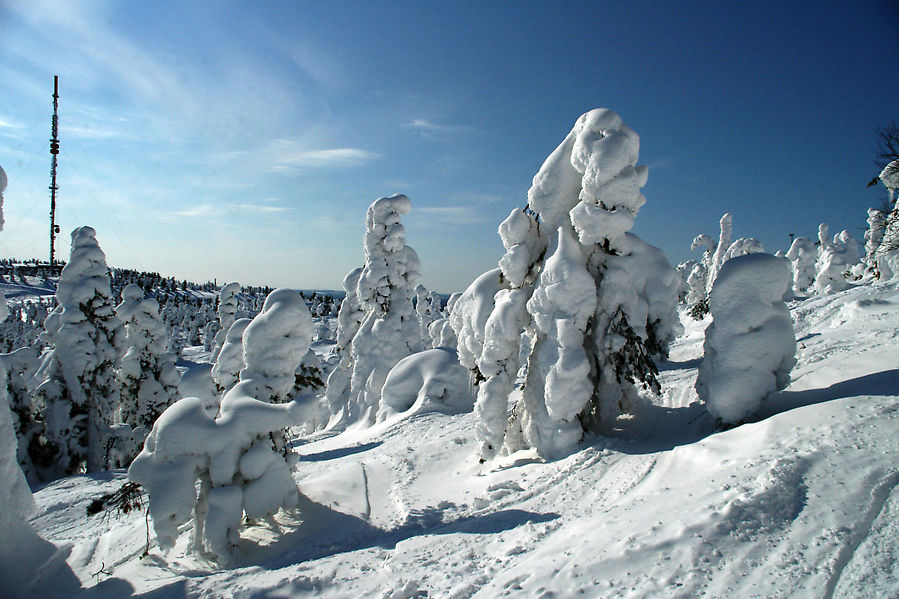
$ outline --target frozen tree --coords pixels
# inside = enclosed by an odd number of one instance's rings
[[[457,343],[456,335],[451,325],[449,315],[458,300],[462,294],[458,292],[451,295],[448,300],[445,310],[441,315],[428,326],[428,331],[430,339],[430,347],[435,348],[443,348],[456,349]]]
[[[296,291],[288,289],[277,289],[268,295],[261,311],[245,328],[242,337],[244,367],[239,373],[239,383],[246,393],[258,400],[273,403],[282,403],[288,401],[296,383],[296,372],[309,348],[312,336],[312,318],[305,302]]]
[[[211,370],[212,377],[220,393],[227,392],[238,381],[240,372],[244,367],[242,338],[245,330],[250,323],[251,319],[236,319],[228,330],[222,347]]]
[[[420,284],[415,287],[414,292],[416,297],[415,310],[418,317],[421,328],[422,339],[424,344],[430,346],[431,338],[429,331],[430,325],[440,317],[440,298],[436,293],[426,288]]]
[[[97,243],[95,231],[89,227],[81,227],[72,232],[71,253],[69,261],[62,271],[56,293],[58,306],[45,320],[46,341],[54,348],[45,354],[35,378],[40,382],[35,391],[45,426],[44,439],[45,453],[54,457],[42,465],[52,477],[64,476],[86,469],[89,473],[106,467],[111,434],[109,426],[117,421],[119,410],[119,389],[115,374],[125,341],[124,326],[115,314],[105,256]]]
[[[235,282],[231,282],[222,287],[219,294],[218,316],[219,328],[215,335],[211,358],[214,360],[218,355],[224,343],[228,331],[235,321],[239,303],[238,295],[241,290],[240,284]]]
[[[29,483],[39,482],[33,463],[31,452],[40,450],[40,437],[43,431],[41,424],[36,418],[36,412],[29,386],[39,364],[37,353],[31,347],[23,347],[7,354],[0,354],[0,366],[7,374],[7,391],[10,407],[14,416],[14,427],[19,444],[18,451],[19,463]],[[42,461],[39,456],[37,461]]]
[[[336,351],[339,357],[338,365],[330,374],[327,381],[326,394],[329,411],[332,416],[332,422],[328,425],[339,426],[345,426],[345,420],[348,416],[346,409],[348,405],[352,372],[352,364],[351,345],[353,338],[358,331],[365,314],[358,300],[357,289],[362,271],[362,267],[351,270],[345,277],[343,283],[345,294],[338,313],[338,322]]]
[[[794,239],[785,257],[791,261],[792,269],[792,288],[795,293],[807,293],[814,282],[816,275],[816,270],[815,266],[817,259],[818,249],[815,243],[811,239],[800,236]]]
[[[859,261],[858,244],[848,231],[844,230],[830,239],[827,224],[821,223],[819,227],[819,252],[816,264],[816,275],[813,287],[818,294],[827,294],[845,290],[849,285],[845,275],[850,268]]]
[[[488,273],[478,284],[494,293],[471,293],[473,307],[465,306],[467,290],[456,304],[451,319],[459,339],[460,359],[465,366],[469,355],[477,355],[476,373],[482,378],[475,407],[480,458],[489,459],[504,447],[510,451],[528,445],[551,457],[571,450],[586,430],[598,431],[612,424],[621,409],[629,409],[637,398],[636,383],[658,392],[652,355],[663,356],[680,328],[676,307],[680,278],[661,252],[628,233],[645,199],[640,191],[647,178],[647,167],[636,167],[640,138],[612,111],[598,108],[581,116],[568,136],[548,158],[534,178],[525,210],[513,211],[498,229],[506,251],[500,262],[501,277]],[[507,417],[521,355],[527,355],[527,375],[510,424]]]
[[[726,254],[732,242],[733,217],[731,213],[726,213],[719,219],[719,239],[710,258],[706,283],[706,297],[709,294],[716,278],[718,273],[726,260]]]
[[[764,249],[762,244],[759,240],[749,237],[751,238],[739,238],[730,245],[724,255],[724,263],[735,257],[755,253],[763,253]]]
[[[290,472],[296,460],[292,455],[286,456],[274,448],[269,436],[287,425],[298,424],[298,405],[294,403],[275,405],[255,399],[239,383],[223,397],[220,414],[214,420],[207,413],[201,400],[191,397],[180,400],[168,408],[155,423],[140,453],[129,468],[129,479],[145,487],[149,496],[149,510],[160,547],[165,550],[173,546],[182,524],[193,524],[193,552],[209,554],[223,564],[228,564],[235,557],[240,527],[244,516],[255,519],[263,518],[281,509],[297,506],[299,494]]]
[[[475,279],[456,301],[450,311],[449,321],[457,339],[458,356],[460,363],[471,371],[476,381],[484,378],[478,367],[478,362],[484,347],[484,338],[486,323],[496,305],[495,299],[499,291],[509,288],[509,284],[501,269],[497,268],[486,272]]]
[[[866,245],[866,261],[869,267],[877,277],[886,280],[899,275],[899,209],[896,202],[896,194],[899,189],[899,160],[892,160],[882,171],[878,178],[888,190],[887,210],[878,210],[872,209],[868,211],[869,216],[868,220],[869,228],[865,235]]]
[[[129,469],[129,478],[147,487],[150,498],[150,510],[161,548],[172,547],[181,524],[192,522],[194,527],[194,550],[209,552],[222,562],[227,562],[233,557],[242,518],[260,519],[282,508],[296,507],[299,495],[290,471],[297,459],[286,447],[285,427],[301,424],[305,408],[298,402],[285,403],[295,384],[295,373],[311,342],[312,319],[305,302],[297,292],[289,289],[277,289],[269,294],[260,313],[252,320],[243,333],[244,366],[239,381],[224,395],[218,416],[211,418],[198,398],[186,398],[173,405],[158,419],[141,452]]]
[[[784,389],[790,381],[790,371],[795,364],[796,343],[790,314],[785,302],[791,298],[791,276],[788,261],[768,254],[753,254],[733,259],[724,265],[714,285],[710,298],[710,308],[713,320],[706,331],[704,354],[696,384],[697,393],[712,415],[728,424],[739,423],[755,412],[763,399],[772,392]]]
[[[395,195],[374,201],[368,208],[364,241],[365,260],[356,288],[356,296],[363,313],[360,325],[349,345],[351,374],[349,391],[346,401],[339,405],[335,396],[329,393],[332,413],[337,410],[336,418],[332,418],[331,426],[343,426],[355,420],[373,424],[380,401],[381,391],[388,372],[400,359],[423,349],[421,329],[418,317],[413,307],[414,290],[420,279],[420,261],[414,250],[406,244],[405,230],[400,218],[412,208],[409,199],[402,195]],[[334,383],[340,385],[340,379],[333,379]]]
[[[123,422],[135,428],[141,428],[148,433],[153,423],[164,410],[178,398],[180,377],[175,367],[175,357],[167,349],[168,331],[159,315],[157,301],[144,297],[143,291],[137,284],[129,284],[122,291],[122,301],[116,308],[116,313],[124,324],[126,333],[125,345],[127,350],[121,361],[118,376],[121,392],[121,417]]]

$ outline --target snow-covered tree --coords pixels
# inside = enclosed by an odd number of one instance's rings
[[[413,305],[414,290],[420,279],[420,261],[414,250],[406,244],[405,230],[400,217],[410,211],[411,203],[405,195],[395,195],[374,201],[368,208],[364,240],[365,260],[356,288],[356,296],[363,313],[363,318],[349,346],[351,374],[349,395],[343,405],[338,405],[329,393],[329,401],[337,413],[329,426],[338,427],[354,421],[374,422],[380,401],[383,384],[390,369],[403,358],[423,349],[421,327]],[[334,379],[335,385],[341,382],[340,377]]]
[[[219,294],[218,315],[218,330],[215,334],[214,342],[211,356],[213,360],[217,357],[224,343],[228,331],[235,321],[239,303],[238,295],[241,290],[240,284],[236,282],[231,282],[222,287]]]
[[[899,188],[899,160],[892,160],[882,171],[878,178],[888,190],[887,211],[872,209],[868,211],[868,230],[865,235],[866,261],[870,270],[881,280],[887,280],[899,275],[899,205],[896,200],[896,195]]]
[[[338,365],[330,374],[327,381],[326,394],[329,411],[332,416],[332,422],[328,424],[339,427],[347,423],[343,420],[348,417],[346,409],[349,399],[352,367],[351,343],[360,326],[365,314],[358,300],[357,289],[362,270],[361,266],[352,270],[346,275],[343,281],[345,296],[338,313],[338,320],[336,349],[339,359]]]
[[[213,379],[221,394],[228,391],[238,381],[240,372],[245,366],[243,358],[243,348],[242,341],[244,332],[252,319],[236,319],[227,332],[223,345],[211,370]]]
[[[571,450],[586,430],[598,430],[611,425],[621,408],[629,409],[637,397],[635,383],[659,391],[651,355],[666,355],[668,346],[680,329],[676,308],[680,279],[661,252],[628,232],[645,199],[640,191],[647,178],[647,167],[636,167],[640,138],[611,110],[596,109],[581,116],[568,136],[545,161],[528,192],[528,207],[514,211],[498,228],[506,253],[500,261],[501,276],[485,274],[481,285],[498,287],[491,299],[476,299],[486,294],[472,293],[473,301],[465,305],[466,290],[453,312],[463,366],[476,353],[478,374],[485,379],[479,386],[476,408],[480,458],[490,459],[505,446],[509,451],[528,445],[551,457]],[[507,417],[509,399],[515,394],[515,380],[521,354],[527,354],[527,375],[510,424]],[[491,311],[480,326],[485,306]],[[483,325],[481,338],[475,328]]]
[[[105,256],[96,241],[96,232],[91,227],[81,227],[72,232],[71,253],[69,261],[62,271],[56,293],[58,306],[45,320],[45,338],[54,348],[45,354],[36,376],[40,382],[35,391],[45,428],[43,441],[47,452],[53,456],[49,463],[40,465],[53,477],[65,476],[85,469],[90,472],[106,467],[111,434],[110,426],[118,420],[120,397],[115,372],[124,347],[125,333],[122,323],[115,314]]]
[[[194,550],[210,553],[223,563],[233,558],[243,514],[252,519],[264,518],[282,508],[296,507],[299,495],[289,469],[296,464],[296,456],[287,450],[283,431],[289,426],[302,424],[305,407],[296,401],[284,404],[295,384],[295,373],[311,342],[312,320],[305,302],[296,291],[278,288],[267,297],[261,311],[243,331],[244,364],[239,381],[223,396],[218,416],[211,418],[198,398],[186,398],[173,405],[158,419],[141,452],[129,469],[129,478],[148,488],[150,511],[161,548],[171,547],[182,524],[192,521],[194,528]]]
[[[844,230],[836,235],[831,239],[829,235],[828,226],[822,222],[819,226],[819,251],[816,263],[816,275],[813,287],[817,294],[826,294],[841,291],[849,286],[845,274],[859,259],[858,244],[848,231]]]
[[[449,316],[455,304],[461,296],[460,291],[453,294],[449,297],[444,311],[428,327],[431,348],[443,348],[456,349],[457,343],[457,338],[449,320]]]
[[[786,255],[791,262],[792,268],[792,286],[794,293],[803,294],[809,291],[816,277],[816,270],[815,266],[817,259],[818,249],[815,243],[809,238],[799,236],[794,239]]]
[[[125,345],[127,350],[121,362],[118,372],[121,394],[121,418],[124,423],[148,432],[159,415],[178,398],[179,391],[178,386],[180,378],[175,367],[175,356],[168,351],[168,331],[159,315],[157,301],[144,297],[143,291],[137,284],[129,284],[122,291],[122,301],[116,308],[116,313],[124,324],[126,333]]]
[[[0,354],[0,366],[7,374],[7,392],[10,408],[13,412],[15,432],[19,443],[18,452],[19,463],[29,483],[35,483],[39,481],[30,452],[40,450],[40,437],[43,431],[41,424],[36,418],[36,412],[29,386],[39,364],[37,353],[31,347],[22,347],[8,354]]]
[[[704,354],[696,384],[697,393],[713,416],[728,424],[738,423],[757,411],[760,402],[772,392],[784,389],[790,381],[789,372],[795,364],[796,343],[790,314],[785,302],[792,298],[790,269],[787,260],[767,254],[753,254],[729,260],[719,273],[710,297],[710,306],[713,322],[706,330]]]

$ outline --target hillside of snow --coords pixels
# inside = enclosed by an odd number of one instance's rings
[[[864,286],[791,304],[798,349],[790,387],[764,400],[758,420],[719,433],[693,388],[701,358],[705,322],[683,318],[685,333],[673,345],[670,361],[660,364],[663,397],[646,401],[635,415],[620,419],[613,435],[585,439],[577,452],[557,461],[544,462],[529,450],[479,465],[475,452],[473,413],[397,415],[372,427],[295,439],[301,459],[293,474],[303,495],[299,509],[242,528],[239,558],[229,570],[186,554],[187,531],[169,553],[160,551],[142,510],[87,517],[90,500],[119,488],[126,479],[124,471],[63,478],[33,490],[38,509],[30,523],[42,537],[58,546],[66,561],[42,579],[41,597],[379,597],[887,597],[899,595],[899,358],[899,282]],[[73,572],[84,590],[67,586]]]

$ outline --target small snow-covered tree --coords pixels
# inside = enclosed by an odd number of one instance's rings
[[[636,383],[658,391],[652,355],[666,355],[668,346],[680,328],[676,307],[680,278],[661,252],[628,233],[645,199],[640,191],[647,178],[647,167],[636,167],[640,138],[611,110],[596,109],[581,116],[568,136],[545,161],[528,192],[528,207],[511,213],[498,229],[506,251],[500,262],[501,277],[489,274],[484,282],[500,287],[490,299],[473,303],[490,310],[482,326],[460,298],[451,318],[467,326],[455,327],[462,361],[477,352],[477,373],[486,380],[480,384],[475,407],[480,458],[489,459],[501,450],[530,446],[551,457],[571,450],[586,430],[598,431],[612,423],[622,408],[628,410],[636,399]],[[527,375],[511,423],[506,419],[509,400],[515,392],[515,379],[521,354],[527,354]],[[461,319],[454,314],[462,304]]]
[[[124,324],[126,333],[125,345],[127,350],[121,361],[118,373],[121,392],[121,420],[134,428],[141,428],[147,433],[159,415],[179,397],[178,385],[180,378],[175,367],[175,356],[168,351],[168,331],[159,315],[157,301],[144,297],[143,291],[137,284],[129,284],[122,291],[122,301],[116,308],[116,313]]]
[[[129,479],[147,487],[150,499],[150,512],[161,548],[172,547],[181,524],[194,523],[194,550],[210,553],[225,564],[233,558],[243,514],[252,519],[264,518],[282,508],[296,507],[299,496],[290,471],[297,457],[287,450],[284,432],[288,426],[301,424],[305,407],[297,402],[284,403],[295,384],[295,373],[311,342],[312,318],[305,303],[297,292],[289,289],[277,289],[268,295],[261,311],[243,331],[244,367],[240,374],[240,381],[223,396],[218,416],[211,418],[198,398],[185,398],[173,405],[158,419],[141,452],[129,469]]]
[[[406,244],[405,230],[400,217],[410,211],[411,203],[404,194],[377,199],[368,208],[364,240],[365,260],[356,288],[356,296],[363,313],[363,318],[349,346],[351,372],[349,393],[344,405],[335,405],[334,396],[329,394],[332,412],[335,408],[339,414],[330,422],[330,427],[339,427],[355,421],[374,423],[380,401],[381,391],[388,372],[400,359],[423,349],[421,327],[413,305],[414,290],[420,279],[420,261],[414,250]],[[335,378],[334,383],[338,384],[341,379]]]
[[[122,323],[115,314],[105,256],[96,241],[96,232],[91,227],[81,227],[72,232],[71,256],[61,273],[56,293],[58,306],[45,320],[46,341],[54,347],[45,354],[36,376],[39,383],[35,391],[45,428],[43,440],[47,454],[54,456],[43,466],[53,478],[63,476],[85,469],[90,472],[106,467],[111,434],[110,426],[118,420],[120,394],[115,374],[125,341],[125,332]]]
[[[339,359],[338,364],[330,374],[327,381],[326,392],[326,398],[331,418],[329,425],[339,427],[346,425],[345,419],[349,416],[346,409],[349,400],[352,366],[351,343],[364,317],[364,313],[358,299],[357,288],[362,271],[362,267],[351,270],[343,280],[345,295],[338,312],[338,320],[336,349]]]
[[[239,303],[238,295],[241,290],[240,284],[236,282],[231,282],[222,287],[219,294],[218,315],[218,330],[215,334],[213,347],[211,356],[214,361],[221,349],[228,331],[235,321]]]
[[[428,330],[431,348],[445,348],[456,349],[457,343],[457,339],[454,331],[450,323],[449,316],[455,304],[461,296],[460,291],[451,295],[448,300],[444,312],[428,326]]]
[[[792,269],[792,286],[794,293],[807,293],[814,282],[816,275],[815,265],[817,260],[818,249],[815,243],[811,239],[800,236],[794,239],[785,257],[791,261]]]
[[[36,412],[29,386],[39,364],[37,353],[31,347],[23,347],[7,354],[0,354],[0,363],[7,374],[7,391],[10,408],[13,412],[16,436],[19,442],[18,455],[20,465],[29,483],[35,483],[39,481],[33,462],[31,451],[40,452],[40,437],[43,431],[41,424],[36,418]]]
[[[238,381],[240,372],[244,367],[242,338],[245,330],[252,320],[245,318],[235,320],[227,332],[223,345],[211,370],[212,377],[221,394],[226,392]]]
[[[696,384],[697,393],[713,416],[725,423],[734,424],[744,420],[756,411],[761,401],[772,392],[784,389],[789,383],[791,370],[795,363],[796,343],[790,314],[785,302],[792,298],[790,269],[787,260],[767,254],[753,254],[733,259],[723,266],[715,283],[710,298],[710,308],[713,320],[706,331],[704,354]]]
[[[831,238],[829,237],[828,226],[823,222],[819,226],[819,251],[816,263],[816,275],[813,287],[818,294],[827,294],[845,290],[849,285],[845,275],[850,268],[857,263],[859,259],[858,244],[848,231],[844,230]]]

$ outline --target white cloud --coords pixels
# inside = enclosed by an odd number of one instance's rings
[[[461,135],[469,135],[477,133],[477,129],[467,125],[449,125],[439,124],[423,119],[415,119],[402,125],[403,128],[409,129],[423,137],[431,139],[444,139]]]

